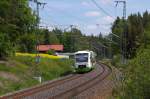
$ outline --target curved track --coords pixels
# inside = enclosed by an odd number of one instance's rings
[[[10,99],[8,98],[18,99],[28,96],[32,95],[39,92],[44,90],[49,89],[63,83],[73,80],[81,76],[82,75],[71,75],[69,76],[68,76],[62,79],[57,80],[53,82],[48,83],[41,85],[40,85],[36,87],[25,90],[24,91],[16,92],[12,94],[0,97],[0,99]]]
[[[57,95],[53,97],[51,97],[49,98],[56,99],[60,99],[58,98],[63,99],[67,99],[65,98],[70,99],[71,99],[71,98],[76,96],[81,93],[82,93],[88,89],[94,86],[103,80],[109,75],[110,75],[111,71],[112,71],[111,68],[107,67],[102,64],[101,65],[103,69],[104,70],[95,77],[89,80],[88,81],[81,84],[80,85],[69,90]],[[107,68],[109,69],[106,69]]]
[[[107,77],[111,74],[111,68],[110,68],[105,65],[99,63],[98,67],[97,65],[95,69],[95,70],[92,71],[86,74],[79,74],[71,75],[62,79],[57,80],[52,82],[46,83],[39,86],[22,91],[14,93],[14,94],[7,95],[0,98],[1,99],[18,99],[22,98],[27,99],[33,99],[31,98],[38,99],[42,99],[40,98],[48,99],[46,98],[55,99],[69,99],[78,95],[84,92],[90,88],[94,86],[105,79]]]

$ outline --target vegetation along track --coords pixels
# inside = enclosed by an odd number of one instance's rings
[[[22,91],[14,92],[16,93],[9,94],[5,96],[1,96],[0,99],[9,99],[10,98],[17,99],[32,95],[39,92],[44,90],[49,89],[63,83],[67,82],[71,80],[73,80],[81,76],[82,75],[72,75],[74,74],[70,75],[62,79],[57,80],[49,83],[49,82],[46,83],[32,88],[26,89]]]
[[[62,79],[49,83],[44,84],[40,86],[32,88],[31,89],[20,92],[2,97],[2,99],[6,99],[10,98],[17,99],[23,98],[28,99],[32,98],[36,99],[36,98],[40,99],[42,98],[47,99],[45,98],[56,99],[65,99],[65,98],[69,99],[78,95],[95,85],[102,81],[111,73],[111,69],[108,67],[104,65],[99,63],[98,67],[97,65],[96,68],[96,69],[88,73],[84,74],[76,74],[71,76],[65,77],[67,78]]]

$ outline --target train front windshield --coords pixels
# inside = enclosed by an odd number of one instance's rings
[[[76,62],[88,62],[88,53],[79,53],[81,54],[76,54],[75,56]]]

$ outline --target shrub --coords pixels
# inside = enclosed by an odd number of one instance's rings
[[[53,50],[49,50],[48,49],[47,54],[52,55],[56,54],[55,53],[55,51]]]
[[[10,42],[8,36],[4,33],[0,33],[0,59],[5,59],[10,56],[13,55],[14,51],[14,50],[11,43]]]
[[[120,99],[150,99],[150,50],[148,49],[143,49],[139,51],[136,58],[135,58],[130,61],[129,62],[126,66],[125,71],[126,69],[125,74],[126,74],[125,79],[125,83],[123,93],[124,91],[124,96],[120,96],[123,97]]]

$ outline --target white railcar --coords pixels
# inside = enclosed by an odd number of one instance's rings
[[[86,68],[91,69],[93,68],[96,62],[95,60],[96,54],[92,51],[79,51],[75,53],[75,68],[78,69],[82,69]]]

